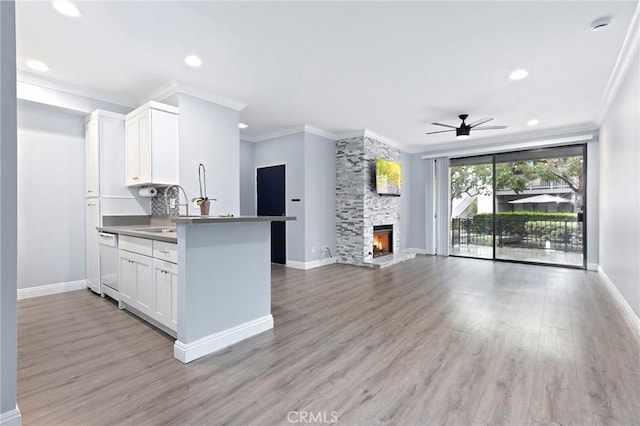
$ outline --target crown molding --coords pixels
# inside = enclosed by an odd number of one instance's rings
[[[241,134],[240,139],[250,142],[254,143],[272,139],[298,133],[305,132],[305,125],[299,125],[297,126],[291,127],[276,131],[267,133],[261,135],[255,136],[250,136]]]
[[[18,71],[16,78],[17,82],[52,90],[68,94],[92,99],[117,105],[134,108],[138,106],[138,102],[133,99],[115,96],[100,91],[45,77],[22,71]]]
[[[632,62],[633,57],[637,52],[640,45],[640,3],[639,3],[633,16],[619,55],[604,92],[599,115],[597,123],[599,127],[604,119],[614,98],[617,94],[622,83],[627,74]]]
[[[371,138],[395,148],[399,149],[403,151],[408,152],[408,150],[406,146],[394,140],[384,136],[378,134],[368,129],[365,129],[364,134],[365,137]]]
[[[240,102],[235,100],[219,96],[209,91],[181,82],[175,80],[167,83],[154,91],[145,97],[141,99],[139,103],[144,104],[150,101],[161,101],[175,94],[185,94],[191,96],[210,102],[238,111],[243,110],[247,105],[247,103]]]
[[[304,127],[304,131],[318,136],[333,140],[335,141],[336,139],[336,135],[331,132],[321,128],[305,124]]]
[[[365,137],[366,131],[366,129],[359,129],[361,130],[357,130],[339,134],[335,136],[336,140],[340,140],[353,138],[358,137]]]
[[[467,143],[461,144],[441,145],[435,146],[428,150],[423,150],[421,158],[424,159],[455,156],[468,156],[490,154],[502,152],[545,147],[577,144],[593,142],[597,141],[597,129],[589,129],[591,130],[576,131],[561,133],[558,131],[533,134],[523,135],[509,139],[503,138],[500,140],[487,140],[482,143],[471,144]]]
[[[304,132],[313,134],[336,141],[356,137],[367,137],[409,153],[408,147],[396,141],[376,133],[368,129],[362,129],[344,133],[336,134],[327,130],[311,125],[304,124],[257,136],[250,136],[241,134],[241,139],[250,142],[258,142],[297,133]]]

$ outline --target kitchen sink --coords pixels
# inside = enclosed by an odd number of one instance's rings
[[[158,233],[176,233],[178,229],[174,228],[168,227],[165,227],[161,228],[138,228],[133,230],[141,232]]]

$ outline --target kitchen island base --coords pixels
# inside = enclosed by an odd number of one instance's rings
[[[273,318],[271,314],[271,221],[293,220],[289,217],[263,217],[205,218],[174,218],[178,228],[178,319],[177,340],[174,345],[174,358],[186,363],[273,328]]]

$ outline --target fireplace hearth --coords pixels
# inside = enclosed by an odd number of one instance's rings
[[[378,226],[373,226],[373,258],[386,255],[393,253],[393,225],[382,225]]]

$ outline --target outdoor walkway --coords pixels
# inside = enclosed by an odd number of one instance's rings
[[[504,260],[512,260],[553,264],[558,265],[583,266],[583,254],[580,252],[568,252],[552,250],[503,247],[496,247],[496,258]],[[450,248],[450,255],[492,259],[492,246],[470,245],[457,246]]]

